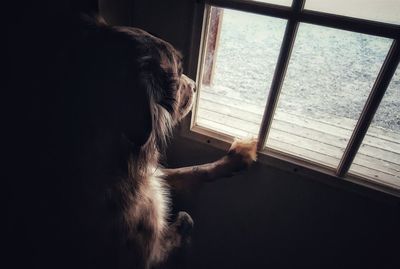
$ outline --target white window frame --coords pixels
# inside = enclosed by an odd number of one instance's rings
[[[234,9],[288,20],[267,102],[258,138],[258,156],[259,162],[271,165],[322,180],[329,183],[344,182],[348,181],[400,197],[400,189],[395,188],[358,175],[349,173],[350,167],[366,134],[371,122],[400,61],[400,25],[384,23],[308,10],[304,10],[305,0],[294,0],[291,7],[282,6],[245,0],[198,0],[194,14],[189,61],[189,75],[196,78],[197,83],[201,82],[202,66],[205,53],[210,10],[211,6]],[[263,148],[270,129],[281,88],[289,62],[298,27],[301,22],[388,38],[393,40],[392,44],[360,116],[337,169],[333,169],[322,164],[303,159],[271,148]],[[218,131],[195,125],[196,109],[192,113],[181,126],[180,134],[185,137],[199,141],[226,150],[234,138]],[[196,99],[195,109],[199,103]]]

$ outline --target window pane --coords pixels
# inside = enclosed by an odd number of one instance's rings
[[[333,167],[337,166],[342,155],[375,80],[391,44],[391,40],[383,38],[308,24],[301,24],[298,33],[286,76],[279,99],[276,111],[267,142],[267,146],[276,149],[310,160]]]
[[[374,180],[395,186],[400,189],[400,65],[397,70],[374,117],[373,121],[355,158],[350,170],[351,173],[362,175]]]
[[[291,6],[292,2],[292,0],[252,0],[256,2],[261,2],[273,4],[285,6]]]
[[[389,23],[400,24],[400,0],[334,0],[336,1],[328,0],[307,0],[305,7],[307,9],[341,15],[365,19],[385,22]]]
[[[205,60],[199,94],[199,101],[196,116],[196,124],[205,127],[227,134],[238,137],[257,136],[259,129],[266,101],[284,32],[286,22],[284,20],[258,15],[226,9],[212,8],[211,13],[213,18],[210,23]],[[222,21],[218,24],[214,22],[218,17]],[[217,11],[224,12],[216,16]]]

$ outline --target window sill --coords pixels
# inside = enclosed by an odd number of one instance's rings
[[[294,173],[302,177],[317,181],[330,186],[359,194],[380,201],[390,201],[398,203],[400,196],[400,190],[393,186],[383,183],[379,183],[366,178],[360,177],[349,173],[346,177],[339,177],[335,175],[335,170],[330,167],[326,167],[322,165],[303,160],[299,158],[268,148],[258,152],[258,164],[267,166],[291,173]],[[179,135],[184,138],[204,144],[221,150],[222,151],[227,151],[234,139],[234,137],[211,130],[200,126],[196,126],[191,123],[191,114],[189,114],[179,127]]]

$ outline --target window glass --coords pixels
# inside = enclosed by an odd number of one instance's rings
[[[350,169],[351,173],[362,175],[374,180],[395,186],[398,188],[400,187],[400,65],[396,71],[394,76],[377,111],[360,148]]]
[[[391,44],[391,40],[383,38],[308,24],[301,24],[298,33],[270,131],[266,146],[335,168],[338,164],[341,158],[375,80]]]
[[[328,0],[307,0],[305,5],[305,9],[307,9],[329,13],[365,19],[385,22],[389,23],[400,24],[400,0],[334,0],[336,1]]]
[[[292,0],[252,0],[256,2],[261,2],[273,4],[285,6],[291,6],[292,2]]]
[[[211,8],[211,18],[202,75],[197,107],[195,124],[236,137],[257,137],[268,94],[283,37],[286,21],[274,18],[227,9]]]

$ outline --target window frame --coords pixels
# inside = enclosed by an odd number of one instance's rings
[[[400,197],[400,189],[365,177],[349,173],[350,167],[366,134],[374,116],[400,62],[400,25],[391,24],[387,23],[326,13],[304,9],[306,0],[293,0],[292,6],[281,6],[267,3],[244,0],[198,0],[194,12],[189,61],[189,75],[196,78],[198,84],[201,77],[206,46],[210,9],[212,7],[226,8],[279,18],[287,20],[286,27],[262,120],[258,137],[258,158],[261,163],[271,165],[315,178],[330,178],[330,182],[348,181]],[[392,43],[351,136],[336,170],[330,167],[264,146],[269,133],[281,89],[289,63],[292,50],[300,23],[306,23],[360,33],[388,38],[392,39]],[[180,132],[182,136],[212,145],[218,148],[227,150],[234,137],[207,128],[195,125],[196,108],[181,125]],[[198,98],[196,98],[195,109],[198,105]]]

